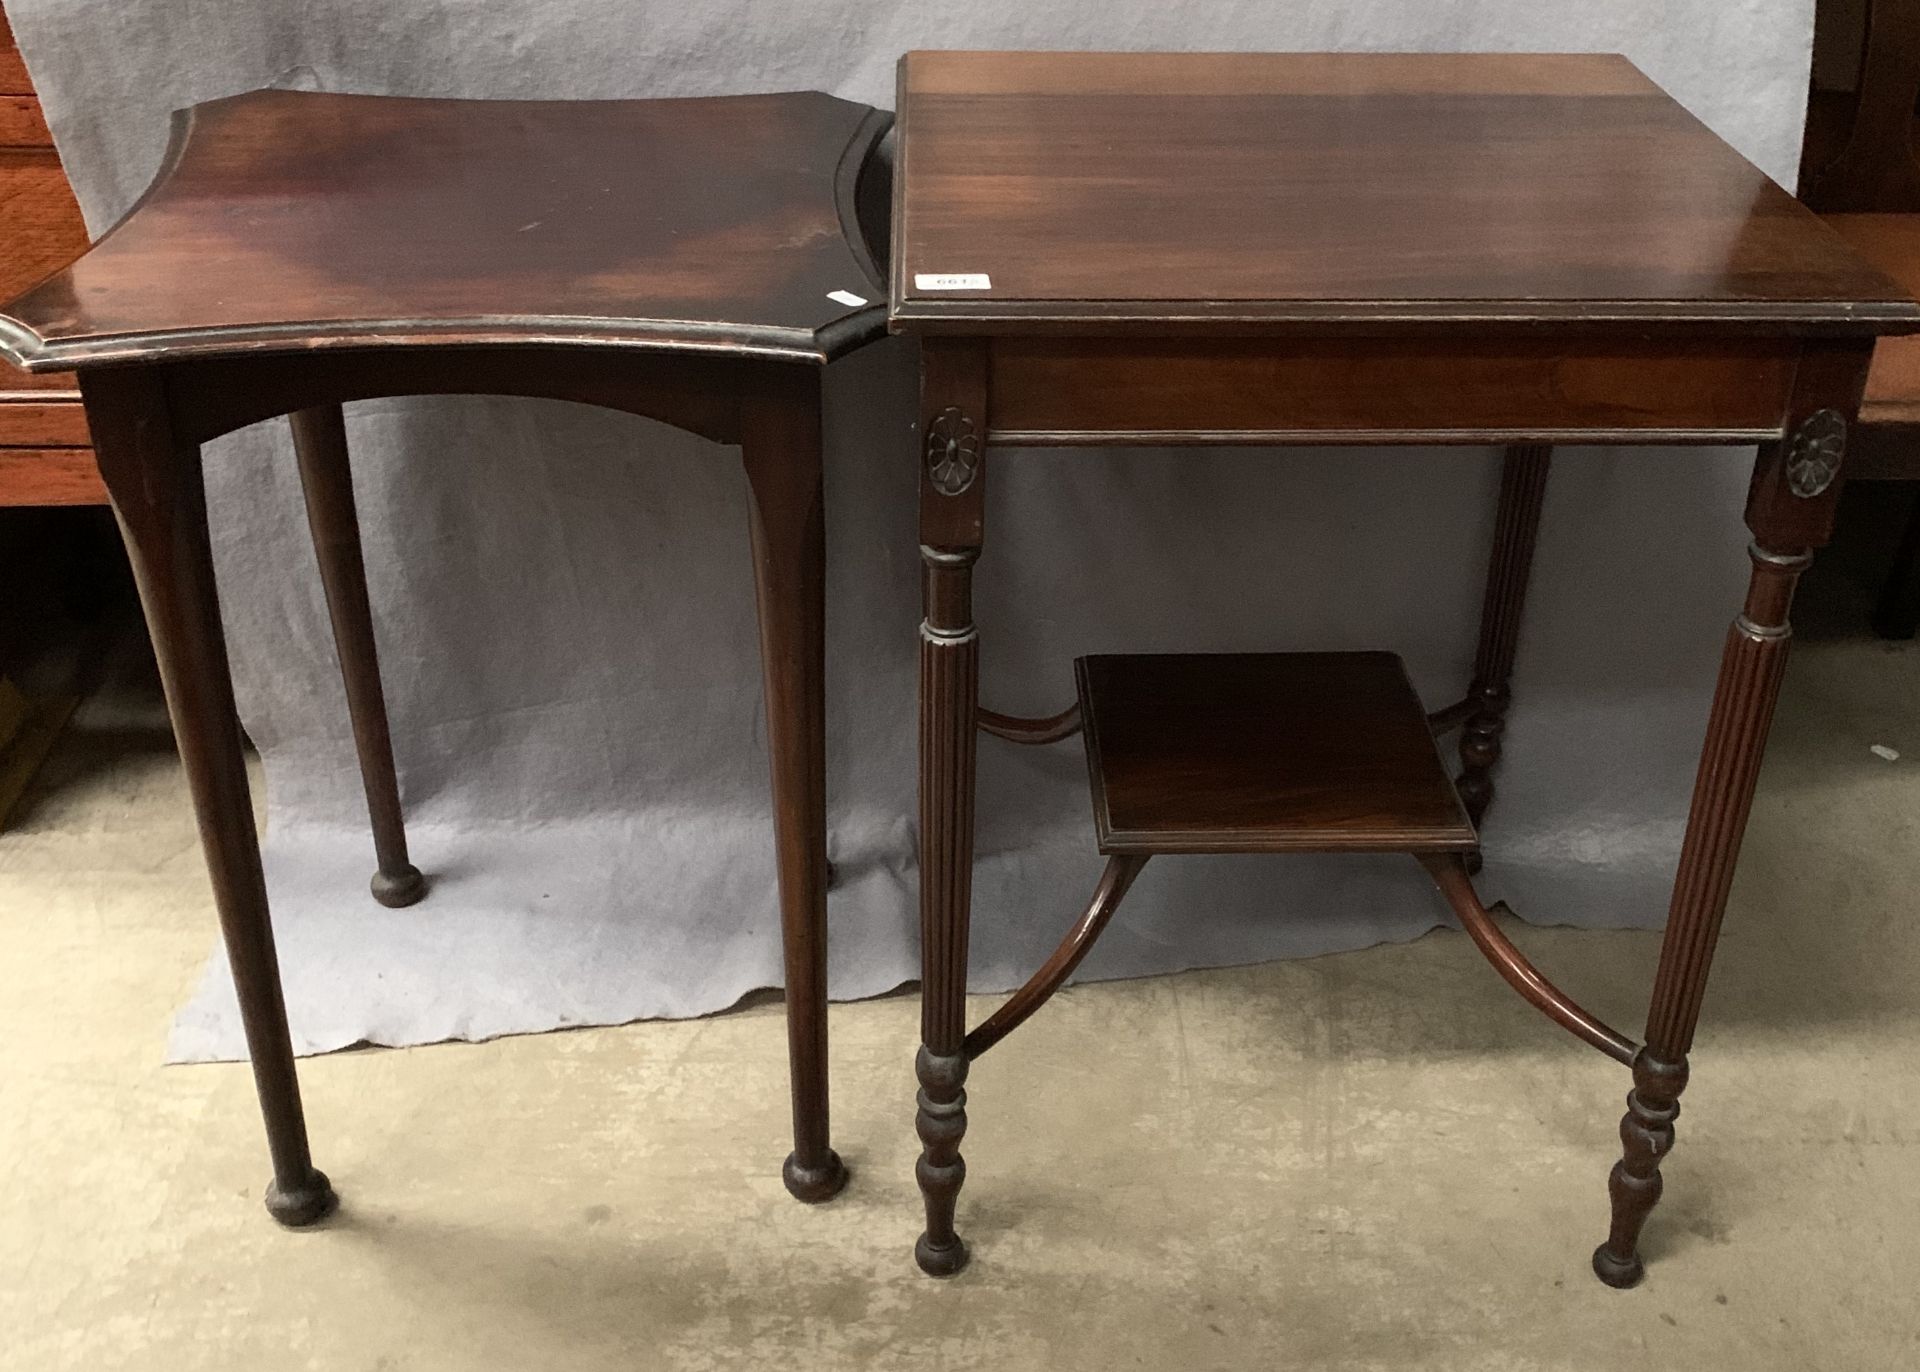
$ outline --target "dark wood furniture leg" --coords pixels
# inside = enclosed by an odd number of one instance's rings
[[[1460,751],[1463,768],[1455,784],[1475,826],[1480,825],[1495,793],[1492,772],[1501,755],[1501,741],[1511,700],[1510,682],[1551,460],[1550,445],[1512,445],[1505,452],[1494,539],[1485,591],[1473,679],[1468,691]]]
[[[1846,432],[1845,415],[1857,407],[1865,357],[1836,350],[1837,355],[1810,354],[1802,364],[1802,402],[1787,442],[1762,448],[1747,505],[1752,570],[1745,602],[1728,633],[1704,741],[1648,1017],[1645,1045],[1631,1063],[1634,1083],[1620,1130],[1624,1153],[1608,1179],[1613,1219],[1608,1237],[1593,1253],[1593,1270],[1608,1286],[1631,1287],[1645,1272],[1637,1246],[1642,1227],[1662,1194],[1661,1163],[1673,1147],[1680,1097],[1687,1083],[1692,1042],[1788,653],[1791,600],[1799,578],[1831,533]]]
[[[342,409],[336,404],[296,411],[290,417],[308,517],[341,668],[373,834],[377,867],[370,886],[375,900],[396,909],[416,903],[427,893],[425,879],[409,858],[384,695],[379,671]]]
[[[1613,1216],[1609,1239],[1594,1252],[1594,1271],[1608,1285],[1630,1287],[1644,1274],[1636,1243],[1644,1222],[1662,1193],[1661,1162],[1674,1144],[1680,1096],[1688,1080],[1687,1060],[1784,665],[1789,639],[1787,608],[1795,584],[1811,557],[1803,550],[1771,550],[1756,543],[1751,551],[1754,567],[1745,606],[1729,631],[1705,741],[1650,1010],[1646,1045],[1632,1062],[1634,1084],[1621,1125],[1623,1156],[1608,1180]]]
[[[1909,513],[1872,615],[1872,627],[1879,637],[1895,640],[1913,639],[1920,628],[1920,488],[1915,488]]]
[[[1646,1043],[1632,1063],[1634,1085],[1621,1126],[1623,1156],[1608,1179],[1613,1215],[1609,1237],[1594,1253],[1593,1266],[1601,1280],[1618,1288],[1635,1284],[1644,1272],[1636,1241],[1663,1188],[1659,1164],[1673,1147],[1680,1095],[1687,1083],[1689,1053],[1785,662],[1789,640],[1788,605],[1798,577],[1811,560],[1807,550],[1767,548],[1756,542],[1751,550],[1753,569],[1745,605],[1729,632],[1708,725],[1649,1014]]]
[[[923,1148],[915,1170],[926,1208],[926,1227],[916,1244],[915,1259],[930,1276],[951,1276],[965,1267],[969,1254],[954,1225],[955,1207],[966,1169],[959,1149],[966,1130],[965,1010],[973,844],[979,672],[978,637],[971,606],[971,579],[982,541],[984,504],[984,357],[976,348],[927,341],[922,356],[921,552],[924,565],[924,610],[920,647],[919,817],[921,858],[922,1042],[915,1061],[919,1086],[916,1126]]]
[[[848,1173],[830,1144],[827,1051],[827,977],[824,624],[825,618],[825,557],[819,379],[811,369],[782,368],[771,398],[748,402],[741,448],[751,494],[751,535],[758,601],[783,939],[794,1144],[782,1170],[790,1194],[810,1204],[829,1200],[844,1188]]]
[[[306,1225],[328,1214],[338,1203],[326,1177],[312,1165],[280,980],[243,752],[217,598],[198,445],[175,437],[166,387],[151,368],[92,372],[81,380],[98,459],[128,546],[160,669],[179,750],[187,775],[239,1002],[275,1174],[265,1196],[269,1213],[286,1226]]]

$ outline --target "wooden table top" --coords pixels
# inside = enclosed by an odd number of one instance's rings
[[[262,90],[177,113],[168,156],[145,198],[81,260],[10,303],[0,321],[0,351],[34,371],[155,357],[398,343],[549,343],[694,348],[822,360],[883,330],[882,287],[854,219],[854,179],[888,121],[870,108],[814,93],[667,100],[535,102],[446,100]]]
[[[1497,327],[1567,320],[1644,329],[1681,325],[1805,333],[1904,333],[1920,324],[1920,306],[1621,56],[1598,55],[1208,54],[911,52],[901,61],[891,324],[910,333],[1111,333],[1233,329]]]

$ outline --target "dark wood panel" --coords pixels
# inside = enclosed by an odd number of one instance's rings
[[[1441,764],[1425,714],[1397,656],[1388,652],[1091,656],[1076,662],[1099,844],[1104,853],[1363,851],[1468,851],[1476,845],[1476,834]]]
[[[1879,423],[1856,425],[1849,437],[1846,459],[1849,481],[1872,480],[1920,481],[1920,425]]]
[[[1826,221],[1867,259],[1912,291],[1920,288],[1920,213],[1863,213],[1826,215]],[[1859,417],[1866,423],[1920,423],[1920,338],[1888,338],[1877,344]]]
[[[108,504],[108,497],[90,448],[0,448],[0,506],[60,506]]]
[[[0,347],[27,367],[370,344],[563,343],[665,347],[820,361],[883,330],[880,282],[857,223],[857,172],[889,120],[874,110],[817,93],[636,101],[495,101],[431,100],[291,91],[260,91],[199,106],[176,117],[172,146],[152,188],[118,228],[72,267],[11,303],[0,323]]]
[[[1687,441],[1742,441],[1778,436],[1793,373],[1793,352],[1782,344],[1733,342],[1689,347],[1613,344],[1582,352],[1565,346],[1329,340],[1307,348],[1259,339],[1001,339],[992,342],[990,439],[1011,444],[1351,441],[1600,441],[1632,436]]]
[[[1565,318],[1649,325],[1707,319],[1814,329],[1874,331],[1873,320],[1920,321],[1904,291],[1859,259],[1828,228],[1619,57],[1513,55],[916,53],[903,59],[893,318],[918,330],[1022,331],[1062,323],[1082,332],[1164,330],[1169,316],[1309,325],[1358,321],[1377,327]],[[988,289],[922,289],[919,275],[984,275]]]
[[[1915,150],[1915,107],[1920,95],[1920,5],[1911,0],[1818,0],[1812,83],[1800,169],[1801,199],[1820,214],[1844,212],[1920,211],[1920,163]]]

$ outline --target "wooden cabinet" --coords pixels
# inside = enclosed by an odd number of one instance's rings
[[[87,247],[89,238],[4,12],[0,12],[0,300],[6,300],[70,261]],[[0,506],[105,504],[107,496],[96,469],[78,390],[71,373],[31,375],[0,361]]]
[[[0,300],[8,299],[67,263],[87,246],[89,238],[4,12],[0,10]],[[97,469],[77,385],[71,373],[31,375],[0,360],[0,506],[104,506],[108,498]],[[77,703],[71,694],[29,697],[0,672],[0,827]],[[0,585],[0,597],[14,598],[22,589],[10,580]],[[20,526],[10,523],[3,532],[10,543],[18,537]],[[16,546],[12,563],[24,562]]]

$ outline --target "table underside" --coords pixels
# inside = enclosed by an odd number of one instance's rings
[[[1084,730],[1099,850],[1116,863],[1055,960],[1078,963],[1149,856],[1188,853],[1406,852],[1424,863],[1495,963],[1528,968],[1514,984],[1538,1006],[1602,1050],[1629,1061],[1638,1045],[1587,1015],[1530,968],[1487,918],[1469,875],[1478,868],[1478,823],[1486,805],[1552,443],[1777,444],[1780,448],[1810,392],[1856,408],[1867,347],[1858,339],[1703,333],[1623,336],[1612,329],[1543,337],[1526,332],[1293,336],[933,336],[922,339],[925,458],[921,532],[929,559],[928,624],[963,618],[957,603],[984,530],[984,477],[993,448],[1126,445],[1503,444],[1508,447],[1476,672],[1464,698],[1426,714],[1392,653],[1103,656],[1077,663],[1078,704],[1050,720],[956,706],[984,731],[1023,744],[1046,744]],[[1769,469],[1778,488],[1787,462],[1761,461],[1756,495],[1778,505],[1778,538],[1789,543],[1824,516],[1846,438],[1825,433],[1831,406],[1802,427],[1815,432],[1805,489],[1762,491]],[[968,1039],[981,1052],[1034,1010],[1065,975],[1052,965],[993,1024]],[[1466,768],[1454,789],[1434,752],[1434,737],[1460,728]],[[964,777],[945,767],[937,784],[971,787],[970,762]]]

